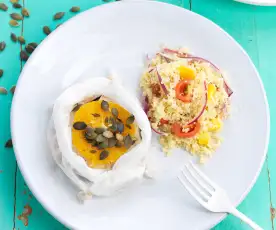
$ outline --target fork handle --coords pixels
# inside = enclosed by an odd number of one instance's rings
[[[259,226],[245,215],[239,211],[235,208],[232,209],[228,212],[239,218],[250,226],[252,229],[257,230],[262,230],[264,229]]]

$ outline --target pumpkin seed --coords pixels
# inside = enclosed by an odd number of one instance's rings
[[[121,147],[125,144],[121,141],[117,141],[115,145],[117,147]]]
[[[3,87],[0,87],[0,94],[5,95],[8,93],[7,89]]]
[[[6,4],[2,3],[0,3],[0,10],[5,11],[7,11],[8,8]]]
[[[13,6],[13,7],[17,9],[22,8],[22,5],[18,3],[14,3]]]
[[[12,148],[13,146],[12,139],[9,139],[5,144],[5,148]]]
[[[34,42],[30,43],[29,44],[29,45],[35,48],[39,45],[38,44]]]
[[[117,118],[118,116],[118,110],[116,108],[112,108],[111,111],[112,115]]]
[[[108,147],[108,140],[106,139],[105,141],[100,143],[97,145],[98,149],[104,149]]]
[[[109,110],[109,103],[108,102],[103,100],[101,103],[101,106],[102,110],[107,111]]]
[[[75,112],[79,110],[79,108],[83,105],[76,103],[78,104],[75,104],[72,110],[72,112]]]
[[[23,49],[20,53],[20,56],[21,60],[26,61],[28,60],[29,56]]]
[[[106,150],[105,150],[101,152],[99,158],[100,160],[104,160],[105,159],[109,156],[109,152]]]
[[[132,115],[128,117],[126,121],[127,126],[128,125],[130,125],[134,122],[135,118],[134,115]]]
[[[98,101],[101,97],[101,95],[97,97],[92,100],[93,101]]]
[[[35,48],[29,44],[25,46],[25,50],[30,54],[35,50]]]
[[[91,140],[90,142],[93,147],[95,147],[99,144],[95,141],[97,140]]]
[[[10,13],[10,17],[15,20],[19,21],[23,19],[22,15],[21,15],[17,13],[12,13],[11,15]]]
[[[127,149],[131,147],[130,146],[132,145],[132,141],[133,142],[131,137],[129,136],[131,135],[127,135],[124,139],[124,145]]]
[[[129,129],[131,129],[131,126],[127,124],[126,123],[126,127]]]
[[[3,51],[5,48],[6,47],[6,43],[3,41],[1,42],[0,43],[0,51]]]
[[[13,33],[12,32],[10,36],[12,41],[15,42],[17,41],[17,36]]]
[[[108,130],[104,132],[103,135],[104,137],[108,138],[112,138],[114,136],[112,132]]]
[[[9,24],[13,27],[18,27],[19,25],[19,24],[15,19],[14,21],[13,19],[9,21]]]
[[[0,70],[0,77],[2,77],[4,73],[4,72],[1,68]]]
[[[19,43],[21,44],[25,44],[25,40],[23,36],[19,36],[18,39]]]
[[[98,151],[94,150],[90,150],[90,153],[94,154],[95,153]]]
[[[111,126],[107,129],[113,132],[116,132],[117,130],[117,124],[115,124]]]
[[[100,134],[96,137],[96,141],[100,143],[105,141],[106,140],[106,136],[105,138],[102,134]]]
[[[62,18],[65,14],[65,12],[59,12],[55,14],[53,18],[55,19],[53,20],[58,20]]]
[[[18,3],[19,0],[10,0],[10,1],[12,4],[17,3]]]
[[[73,128],[77,130],[84,130],[87,126],[85,122],[78,121],[80,122],[76,122],[73,124]]]
[[[107,129],[103,128],[96,128],[95,131],[97,134],[101,134]]]
[[[47,35],[49,35],[51,32],[50,28],[48,26],[44,26],[43,28],[43,32]]]
[[[76,13],[74,12],[79,12],[80,11],[80,7],[78,6],[73,6],[70,10],[70,11]]]
[[[116,135],[116,139],[119,141],[123,141],[124,139],[123,135],[122,135],[118,133]]]
[[[11,87],[10,90],[11,93],[14,94],[16,87],[15,85]]]
[[[25,17],[29,17],[30,15],[29,11],[27,10],[29,9],[23,8],[21,13],[23,13],[21,14]]]
[[[124,124],[122,122],[118,122],[117,124],[117,128],[118,132],[122,133],[124,130]]]
[[[117,141],[115,137],[111,137],[113,138],[108,139],[108,148],[111,148],[115,146]]]
[[[92,116],[96,117],[100,117],[100,114],[96,113],[93,113]]]
[[[85,129],[86,133],[94,133],[95,129],[93,127],[87,126],[86,131]]]
[[[93,132],[91,133],[85,132],[85,136],[84,134],[86,140],[89,142],[92,142],[94,139],[95,141],[95,139],[97,136],[97,134]]]

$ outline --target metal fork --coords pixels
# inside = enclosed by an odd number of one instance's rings
[[[243,221],[256,230],[262,230],[262,228],[255,223],[242,213],[237,210],[231,203],[226,191],[221,188],[212,181],[191,162],[185,165],[185,166],[178,178],[182,184],[190,194],[192,196],[205,208],[212,212],[221,212],[230,213],[241,219]]]

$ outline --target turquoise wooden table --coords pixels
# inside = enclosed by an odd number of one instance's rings
[[[58,230],[66,228],[45,211],[32,194],[26,185],[17,166],[13,150],[7,142],[10,138],[10,109],[12,101],[12,94],[10,90],[16,83],[25,62],[19,58],[20,51],[24,49],[25,45],[32,42],[38,43],[46,37],[42,27],[47,26],[52,30],[59,24],[74,16],[76,13],[70,12],[71,6],[79,6],[82,11],[101,4],[108,4],[108,1],[96,0],[49,0],[45,1],[31,0],[19,0],[13,7],[12,2],[17,2],[16,0],[0,0],[8,6],[8,11],[0,10],[0,68],[4,72],[0,76],[0,87],[0,230],[26,229],[31,230]],[[274,118],[276,114],[276,104],[274,100],[276,96],[276,67],[276,8],[251,6],[227,0],[167,0],[166,2],[191,10],[210,19],[219,25],[237,40],[249,54],[260,72],[268,96],[272,121],[271,138],[267,157],[259,178],[251,191],[238,208],[254,220],[265,229],[274,229],[274,222],[276,202],[276,157],[274,153],[276,149],[276,125]],[[249,229],[249,227],[233,216],[229,216],[214,228],[218,230],[242,229]],[[11,13],[21,13],[20,5],[28,9],[30,17],[24,17],[17,27],[11,27],[9,23]],[[10,37],[11,33],[25,38],[27,44],[14,43]],[[53,15],[58,12],[66,12],[61,20],[53,20]],[[17,18],[18,14],[13,16]],[[5,47],[2,41],[6,43]]]

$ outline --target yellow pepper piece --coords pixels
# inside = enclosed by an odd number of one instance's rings
[[[198,139],[198,143],[201,145],[208,145],[210,138],[210,137],[209,133],[206,132],[204,133],[199,134]]]
[[[195,74],[194,70],[191,69],[184,66],[182,66],[178,67],[178,68],[180,76],[180,79],[183,80],[194,80],[195,78]]]
[[[220,118],[216,118],[211,120],[212,126],[208,128],[210,129],[207,130],[215,132],[216,131],[220,130],[220,129],[222,126],[222,122]]]
[[[208,96],[208,100],[210,100],[213,96],[216,91],[216,86],[212,84],[208,84],[208,90],[207,94]]]

